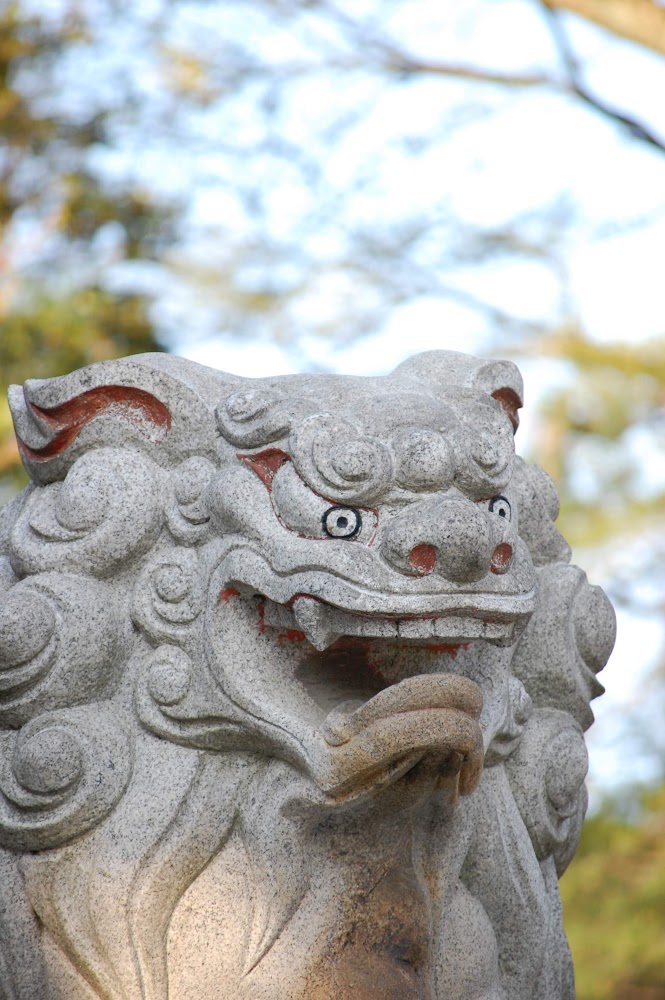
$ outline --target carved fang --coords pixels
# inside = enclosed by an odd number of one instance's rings
[[[319,651],[323,651],[338,637],[338,633],[331,628],[326,608],[316,599],[308,597],[300,597],[293,603],[293,613],[298,626],[305,634],[310,643]]]

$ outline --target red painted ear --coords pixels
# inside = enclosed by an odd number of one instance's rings
[[[247,465],[257,474],[269,491],[271,490],[273,480],[275,475],[282,465],[291,460],[291,456],[287,453],[280,449],[274,448],[269,448],[259,453],[251,455],[241,454],[237,454],[237,457]]]
[[[110,408],[123,409],[128,416],[136,418],[137,422],[147,421],[166,435],[171,425],[171,416],[166,406],[152,394],[144,390],[127,386],[107,385],[86,391],[55,407],[43,408],[32,402],[28,403],[38,423],[50,431],[51,439],[42,448],[32,448],[17,434],[17,441],[20,449],[27,458],[37,462],[44,462],[53,457],[62,454],[77,437],[85,425]]]
[[[503,387],[496,390],[491,393],[492,397],[498,401],[510,419],[514,431],[516,431],[519,425],[519,415],[518,410],[522,405],[522,401],[516,392],[511,387]]]

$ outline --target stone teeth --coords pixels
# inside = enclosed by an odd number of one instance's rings
[[[398,634],[398,629],[397,622],[389,619],[375,619],[355,617],[352,621],[352,616],[348,616],[346,623],[349,629],[345,629],[345,634],[352,634],[370,637],[385,638],[396,638]]]
[[[321,602],[309,597],[300,597],[293,603],[293,615],[298,626],[305,634],[310,643],[319,651],[323,651],[338,637],[338,633],[335,629],[331,620],[331,616]]]
[[[435,623],[435,633],[438,638],[449,639],[468,639],[484,637],[484,633],[485,623],[476,618],[457,616],[451,616],[438,619]]]
[[[419,619],[401,619],[348,613],[310,597],[303,596],[295,600],[292,609],[266,601],[265,624],[278,628],[299,628],[317,650],[322,651],[343,635],[372,638],[415,640],[441,640],[447,642],[462,642],[475,639],[482,639],[498,645],[512,644],[517,636],[511,622],[489,622],[470,615],[449,615]]]
[[[405,619],[398,622],[398,633],[401,638],[429,638],[434,636],[434,619],[421,620]]]

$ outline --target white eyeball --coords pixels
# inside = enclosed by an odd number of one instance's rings
[[[512,516],[511,506],[507,498],[502,495],[497,495],[492,497],[488,506],[489,511],[509,521],[511,520]]]
[[[355,537],[359,532],[362,526],[361,514],[355,508],[340,506],[333,506],[326,511],[322,518],[323,529],[326,535],[332,538],[343,538],[350,539]]]

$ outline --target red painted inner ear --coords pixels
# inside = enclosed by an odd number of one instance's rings
[[[252,469],[259,477],[269,491],[272,489],[272,483],[275,475],[282,466],[291,459],[290,455],[282,450],[275,448],[270,448],[256,454],[251,455],[237,454],[237,457]]]
[[[43,461],[62,453],[74,441],[85,425],[111,407],[121,407],[128,417],[135,415],[151,423],[165,434],[170,430],[171,416],[165,404],[147,391],[128,386],[107,385],[89,390],[55,407],[43,408],[34,403],[30,403],[32,410],[41,421],[49,425],[56,432],[51,441],[41,449],[32,449],[18,437],[18,443],[23,454],[34,461]]]
[[[518,411],[522,406],[522,401],[515,391],[507,386],[494,391],[491,396],[498,401],[510,419],[514,431],[516,431],[519,425],[519,415]]]

